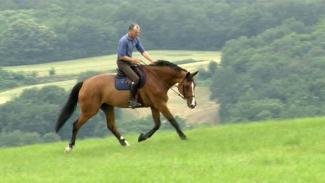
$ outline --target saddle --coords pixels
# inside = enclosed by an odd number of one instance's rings
[[[115,88],[118,90],[130,90],[131,82],[133,82],[129,79],[127,77],[121,70],[117,68],[117,73],[115,77]],[[146,79],[146,74],[143,69],[143,66],[139,65],[132,65],[131,67],[139,77],[139,84],[138,89],[142,88],[144,86]]]

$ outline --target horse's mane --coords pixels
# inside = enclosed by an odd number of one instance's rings
[[[159,60],[155,62],[154,63],[149,65],[150,66],[154,66],[161,67],[165,66],[173,68],[179,71],[183,71],[187,72],[186,70],[182,68],[175,64],[165,60]]]

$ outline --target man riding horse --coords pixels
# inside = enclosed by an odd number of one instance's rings
[[[131,67],[131,65],[138,64],[140,64],[141,60],[137,58],[132,58],[132,52],[134,48],[135,47],[146,59],[152,63],[154,62],[152,58],[150,56],[145,50],[140,41],[138,37],[141,31],[140,28],[141,27],[137,24],[131,24],[128,29],[128,33],[123,36],[119,41],[117,51],[117,64],[119,69],[132,81],[131,83],[130,90],[131,92],[129,102],[129,107],[135,108],[141,106],[141,104],[137,102],[136,98],[137,90],[138,92],[139,80],[139,76],[135,73]]]
[[[147,78],[144,83],[138,94],[141,99],[142,107],[151,108],[154,125],[150,130],[145,133],[141,133],[138,138],[139,142],[149,139],[160,127],[160,113],[165,117],[175,129],[179,137],[184,140],[186,136],[181,129],[176,120],[167,106],[168,97],[167,93],[176,83],[179,94],[183,99],[187,101],[187,106],[192,109],[197,105],[195,98],[195,86],[194,77],[198,72],[192,73],[169,61],[160,60],[153,62],[148,53],[145,52],[140,42],[137,38],[140,32],[140,27],[132,23],[127,34],[121,38],[118,49],[118,59],[117,63],[119,67],[133,82],[131,89],[131,102],[129,102],[130,96],[130,92],[118,89],[115,84],[117,79],[115,74],[99,74],[79,82],[73,87],[66,103],[63,107],[56,122],[55,131],[58,132],[75,111],[77,104],[79,104],[80,114],[74,122],[70,141],[68,145],[65,149],[65,152],[71,152],[75,144],[79,129],[91,118],[98,113],[99,109],[103,111],[106,117],[107,128],[113,133],[122,146],[127,146],[128,142],[120,133],[117,129],[115,123],[115,114],[114,107],[125,108],[132,106],[138,106],[135,97],[139,81],[138,75],[130,68],[132,64],[138,64],[140,60],[132,57],[132,51],[135,46],[151,64],[141,66],[141,67]]]

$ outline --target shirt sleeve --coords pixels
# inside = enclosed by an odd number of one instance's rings
[[[143,53],[145,50],[142,44],[138,38],[136,45],[137,50],[141,53]]]
[[[122,57],[127,55],[127,42],[126,42],[122,40],[120,40],[118,45],[117,52],[118,57]]]

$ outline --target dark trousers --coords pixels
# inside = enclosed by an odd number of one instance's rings
[[[132,81],[134,82],[135,86],[138,86],[139,82],[139,76],[134,72],[136,71],[133,71],[131,67],[132,63],[131,63],[127,61],[117,60],[117,64],[119,69]]]

